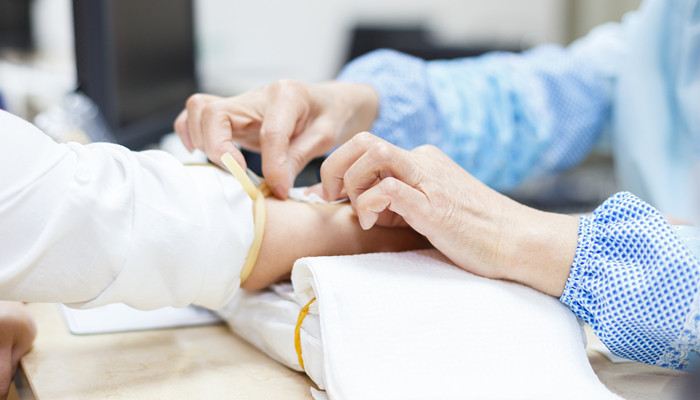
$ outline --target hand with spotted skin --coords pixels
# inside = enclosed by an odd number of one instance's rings
[[[330,155],[321,168],[323,196],[328,200],[336,200],[345,190],[363,229],[369,229],[375,226],[409,226],[423,235],[458,266],[473,273],[487,277],[517,281],[554,296],[561,296],[577,249],[578,221],[575,217],[539,211],[518,203],[484,185],[434,146],[422,146],[408,152],[366,132],[357,135]]]

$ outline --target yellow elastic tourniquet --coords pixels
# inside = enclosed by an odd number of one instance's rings
[[[295,329],[295,334],[294,343],[298,358],[298,361],[303,371],[305,371],[304,364],[302,356],[301,342],[300,335],[301,326],[305,317],[308,313],[310,305],[317,299],[314,297],[300,310],[297,322]]]
[[[221,157],[222,162],[230,172],[239,182],[254,202],[254,238],[244,265],[240,275],[241,283],[245,282],[251,273],[256,263],[260,250],[263,238],[266,218],[266,210],[264,198],[271,193],[265,182],[256,187],[248,176],[229,152]]]

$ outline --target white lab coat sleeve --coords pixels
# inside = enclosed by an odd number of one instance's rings
[[[32,125],[0,110],[0,289],[0,297],[6,300],[67,303],[76,307],[89,307],[120,301],[141,309],[194,304],[217,309],[231,298],[240,285],[239,274],[253,239],[252,202],[232,176],[215,168],[203,166],[184,166],[168,153],[157,151],[133,152],[121,146],[105,143],[85,145],[57,144]]]

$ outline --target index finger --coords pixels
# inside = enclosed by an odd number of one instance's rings
[[[222,156],[227,153],[231,153],[239,164],[244,168],[246,167],[245,159],[233,141],[233,127],[229,116],[226,110],[215,107],[210,107],[204,111],[202,118],[203,146],[203,150],[211,160],[220,165]]]
[[[299,120],[305,117],[303,108],[298,105],[293,107],[294,102],[283,99],[278,96],[269,103],[262,121],[260,132],[260,139],[262,166],[263,174],[274,194],[279,198],[283,199],[287,197],[288,190],[292,185],[295,177],[288,165],[288,154],[290,142]]]
[[[323,190],[324,198],[329,201],[333,201],[339,198],[345,184],[344,179],[346,173],[355,162],[359,159],[376,143],[384,141],[368,132],[363,132],[354,136],[347,142],[334,151],[323,163],[321,167],[321,181]]]

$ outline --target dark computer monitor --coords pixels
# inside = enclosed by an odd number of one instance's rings
[[[159,140],[162,135],[171,131],[174,118],[183,107],[188,96],[197,91],[195,68],[193,8],[193,0],[73,0],[73,6],[75,30],[76,60],[79,89],[95,102],[116,141],[132,149],[140,149]]]
[[[0,49],[5,48],[28,50],[32,48],[32,40],[30,20],[30,0],[0,0]]]
[[[517,40],[512,41],[508,44],[500,43],[475,43],[459,45],[443,45],[435,42],[430,31],[422,25],[391,26],[378,26],[361,24],[352,29],[350,49],[346,61],[352,60],[371,51],[383,48],[392,49],[427,60],[449,59],[479,56],[488,52],[497,51],[518,52],[522,50]]]

